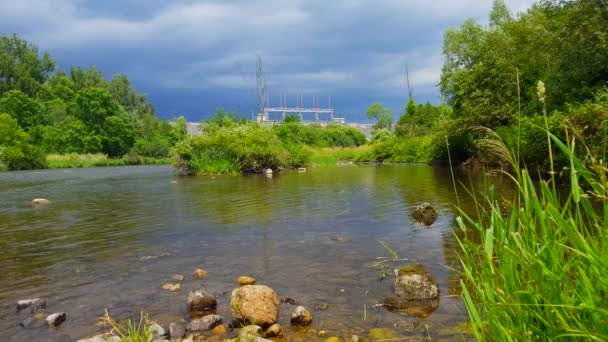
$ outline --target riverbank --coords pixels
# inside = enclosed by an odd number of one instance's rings
[[[169,158],[160,158],[144,157],[135,155],[125,156],[121,158],[109,158],[107,155],[99,153],[95,154],[79,154],[73,153],[71,154],[50,154],[46,156],[47,168],[51,169],[68,168],[84,168],[95,167],[114,166],[137,165],[169,165],[173,161]]]

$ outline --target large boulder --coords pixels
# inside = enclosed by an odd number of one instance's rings
[[[430,204],[425,202],[417,206],[412,214],[413,217],[418,221],[428,226],[432,225],[436,221],[438,214],[434,207]]]
[[[204,289],[198,289],[198,290],[190,292],[187,298],[187,308],[192,316],[203,316],[207,314],[212,314],[216,313],[217,309],[217,301],[215,297]]]
[[[234,289],[231,296],[231,312],[234,325],[256,324],[264,328],[266,328],[277,322],[279,311],[280,301],[274,290],[267,286],[261,285],[247,285]]]
[[[395,296],[401,299],[412,300],[433,299],[439,297],[439,289],[431,273],[426,270],[423,265],[417,264],[402,267],[394,270],[396,278],[394,286],[395,288]]]

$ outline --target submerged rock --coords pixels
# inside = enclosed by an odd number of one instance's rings
[[[204,270],[200,268],[197,268],[193,273],[194,276],[198,279],[202,279],[207,275],[207,271]]]
[[[440,302],[440,298],[416,300],[405,300],[395,296],[390,296],[385,299],[384,303],[384,307],[391,312],[400,312],[416,318],[423,319],[428,318],[432,313],[438,309]],[[400,327],[396,326],[406,332],[405,326]]]
[[[425,202],[417,206],[412,215],[416,220],[428,226],[432,225],[436,220],[438,216],[437,212],[434,207],[430,204]]]
[[[46,323],[51,326],[57,326],[64,322],[67,318],[67,314],[64,312],[60,312],[58,313],[54,313],[46,317]]]
[[[45,322],[44,320],[37,319],[32,317],[28,317],[18,324],[20,325],[20,326],[27,329],[34,328],[39,328],[43,326],[44,326]]]
[[[252,277],[248,276],[243,276],[239,277],[237,281],[238,281],[239,285],[243,286],[246,285],[255,285],[256,281],[256,279]]]
[[[195,319],[190,322],[186,328],[187,331],[191,333],[200,333],[212,330],[214,328],[222,324],[222,318],[218,315],[208,315],[199,319]]]
[[[51,204],[51,201],[47,199],[41,198],[37,198],[32,200],[32,205],[35,206],[45,206]]]
[[[219,336],[224,335],[228,332],[227,331],[226,327],[222,324],[215,327],[211,330],[211,332],[213,335],[217,335]]]
[[[163,289],[174,292],[177,292],[181,290],[181,285],[179,284],[175,284],[167,283],[162,286]]]
[[[233,322],[237,325],[252,323],[258,324],[263,327],[268,327],[276,322],[278,317],[280,301],[274,290],[267,286],[261,285],[246,285],[233,290],[231,297],[231,312]]]
[[[400,298],[409,300],[430,299],[437,298],[439,295],[439,289],[431,273],[426,270],[423,265],[417,264],[402,267],[394,270],[396,278],[394,286],[395,286],[395,295]]]
[[[186,278],[182,275],[180,274],[176,274],[172,276],[172,280],[177,281],[182,281]]]
[[[35,309],[42,308],[46,308],[46,302],[44,299],[40,298],[34,298],[32,299],[26,299],[17,301],[17,311],[21,311],[29,307],[31,307]]]
[[[312,316],[310,312],[304,307],[302,306],[298,306],[294,311],[291,316],[291,321],[290,319],[291,324],[296,325],[308,325],[312,323]]]
[[[265,170],[265,173],[268,174],[273,174],[273,170],[270,168],[269,168]]]
[[[204,314],[205,313],[215,313],[217,306],[217,302],[215,297],[204,289],[198,289],[198,290],[190,292],[187,298],[187,307],[188,311],[193,312]]]
[[[281,326],[278,324],[273,324],[266,330],[265,335],[267,337],[279,337],[283,335],[283,332]]]
[[[369,336],[372,341],[376,341],[389,340],[397,339],[399,337],[398,335],[393,329],[389,328],[372,328],[369,332]]]
[[[185,334],[186,332],[184,327],[183,327],[179,324],[175,323],[171,323],[169,326],[169,336],[171,340],[181,339]]]

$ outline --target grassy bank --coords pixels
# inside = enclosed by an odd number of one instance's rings
[[[574,143],[568,147],[552,135],[553,142],[569,164],[570,191],[564,195],[552,179],[536,183],[526,171],[517,171],[511,176],[518,190],[506,213],[499,203],[500,196],[488,191],[486,197],[477,200],[478,208],[476,219],[462,212],[458,223],[465,237],[458,240],[463,251],[462,263],[464,270],[463,295],[475,335],[481,341],[499,341],[608,340],[608,284],[605,280],[608,273],[608,171],[604,164],[593,159],[584,162],[576,159]],[[517,164],[513,170],[520,170]]]
[[[156,158],[136,156],[127,156],[120,158],[110,158],[104,154],[79,154],[73,153],[71,154],[51,154],[47,155],[46,160],[48,168],[52,169],[61,168],[82,168],[108,166],[141,165],[166,165],[171,164],[171,159],[167,158]]]
[[[362,146],[345,148],[317,148],[311,149],[310,163],[320,165],[334,165],[339,162],[366,162],[371,161],[371,146],[367,145]]]

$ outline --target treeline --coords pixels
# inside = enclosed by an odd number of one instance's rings
[[[46,155],[50,153],[64,154],[69,153],[88,154],[101,153],[113,158],[129,155],[128,160],[135,162],[141,157],[167,158],[171,147],[186,136],[186,121],[181,117],[175,126],[165,120],[159,121],[152,105],[145,96],[136,92],[125,75],[115,74],[111,80],[104,79],[102,72],[95,68],[71,67],[68,73],[58,68],[48,54],[40,55],[37,47],[15,36],[0,36],[0,169],[18,170],[46,167]]]
[[[542,1],[534,5],[526,12],[514,17],[502,0],[495,0],[488,25],[483,25],[469,19],[458,28],[448,30],[445,35],[443,52],[445,57],[440,85],[444,106],[418,105],[410,98],[392,134],[380,129],[390,129],[392,123],[384,108],[376,104],[370,108],[367,115],[377,119],[375,154],[378,160],[403,161],[415,161],[446,160],[448,145],[453,159],[458,161],[477,160],[484,164],[504,164],[505,151],[499,151],[494,143],[488,143],[488,136],[495,142],[501,140],[509,151],[519,155],[520,162],[546,170],[548,161],[546,128],[562,139],[566,138],[566,127],[571,138],[575,135],[580,143],[578,152],[604,156],[607,146],[608,124],[608,3],[604,0]],[[477,129],[486,127],[493,131]]]
[[[338,125],[330,125],[326,127],[315,125],[304,125],[300,123],[297,117],[288,117],[285,124],[270,126],[249,121],[233,112],[226,112],[220,107],[213,116],[203,121],[202,130],[203,135],[191,137],[177,144],[175,150],[175,167],[181,174],[212,174],[259,173],[269,168],[275,170],[285,168],[293,168],[302,166],[310,162],[312,152],[311,148],[317,147],[353,147],[360,146],[366,143],[366,138],[364,134],[354,128]]]

